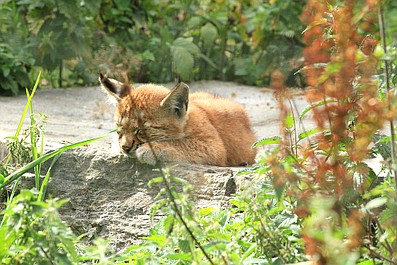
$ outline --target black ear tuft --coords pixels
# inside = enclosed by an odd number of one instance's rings
[[[118,101],[126,95],[128,94],[130,87],[128,84],[124,84],[116,80],[109,78],[108,78],[101,73],[100,72],[99,79],[99,80],[102,86],[108,93],[110,95],[116,99]]]
[[[120,96],[119,93],[120,92],[113,84],[109,79],[101,74],[100,76],[100,80],[101,82],[107,89],[116,94],[119,96]]]

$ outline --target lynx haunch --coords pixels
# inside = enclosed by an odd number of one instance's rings
[[[189,87],[183,83],[179,83],[171,90],[161,86],[150,84],[141,86],[136,88],[107,77],[100,75],[99,80],[102,86],[116,101],[115,123],[117,127],[120,147],[126,153],[137,157],[140,162],[151,164],[156,164],[156,157],[162,161],[186,162],[224,166],[236,166],[253,163],[257,152],[251,147],[256,138],[250,127],[249,120],[243,106],[229,99],[217,97],[211,94],[203,92],[192,93],[189,97]],[[151,145],[155,154],[154,155],[150,146]]]

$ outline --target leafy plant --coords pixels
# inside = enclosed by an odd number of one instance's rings
[[[264,140],[258,143],[279,143],[272,155],[264,157],[264,162],[258,170],[268,169],[274,188],[279,197],[290,196],[296,199],[295,212],[303,221],[302,237],[305,243],[305,251],[316,264],[371,264],[382,263],[395,264],[396,253],[393,247],[396,243],[395,226],[390,223],[396,218],[394,207],[396,199],[394,184],[385,189],[382,182],[393,183],[395,179],[388,169],[384,171],[385,179],[379,177],[365,160],[371,152],[380,154],[380,145],[370,146],[372,137],[392,116],[388,107],[390,98],[380,97],[378,82],[373,77],[379,73],[379,59],[375,45],[359,33],[356,24],[360,24],[360,19],[369,20],[378,15],[370,10],[376,9],[378,3],[357,3],[353,1],[334,1],[329,3],[314,1],[309,1],[302,16],[308,24],[303,38],[307,45],[304,51],[304,70],[309,88],[305,94],[310,105],[301,116],[310,111],[316,124],[316,129],[298,134],[293,105],[287,102],[291,100],[282,82],[275,81],[282,125],[282,137],[276,141]],[[387,214],[389,223],[380,221],[374,213]]]
[[[259,181],[237,197],[233,198],[227,208],[216,206],[196,209],[190,200],[191,186],[183,180],[174,178],[169,175],[169,171],[163,171],[165,178],[153,179],[149,185],[160,184],[169,181],[171,194],[164,197],[166,189],[160,194],[160,198],[153,207],[152,215],[159,211],[166,217],[156,224],[143,243],[129,248],[117,259],[119,263],[131,262],[135,264],[153,264],[162,263],[189,264],[193,263],[208,264],[216,264],[220,261],[226,264],[274,264],[292,262],[306,259],[302,253],[303,243],[299,237],[300,227],[298,218],[291,210],[291,204],[287,201],[279,201],[271,185]],[[176,204],[172,204],[171,196],[175,199]],[[182,187],[182,191],[178,192],[176,187]],[[190,232],[186,232],[186,223]],[[189,235],[194,233],[194,238]]]
[[[12,2],[0,4],[0,12],[3,14],[0,19],[0,59],[0,94],[7,95],[16,95],[30,84],[29,74],[35,62],[34,58],[28,51],[30,45],[28,41],[28,30],[27,25],[23,23],[23,18],[18,11],[15,2]]]
[[[42,1],[31,0],[29,1],[17,1],[20,8],[25,15],[30,31],[30,40],[33,48],[31,51],[36,59],[36,65],[40,66],[50,71],[52,71],[59,67],[59,86],[62,87],[62,72],[65,60],[70,60],[79,57],[87,57],[90,53],[90,33],[89,26],[90,22],[89,12],[97,12],[100,4],[96,1],[85,1],[82,7],[80,1],[75,1],[59,2],[54,0]]]
[[[62,153],[67,150],[90,143],[107,136],[108,134],[95,138],[64,146],[59,149],[44,154],[44,135],[43,124],[39,122],[33,110],[32,99],[38,86],[40,78],[40,73],[30,94],[27,89],[27,102],[17,129],[15,135],[9,138],[8,147],[9,153],[0,165],[0,194],[7,200],[5,206],[0,215],[1,219],[0,228],[0,260],[2,264],[75,264],[82,260],[88,260],[101,259],[104,254],[100,251],[106,248],[104,242],[97,241],[95,252],[89,248],[80,249],[79,240],[61,220],[58,215],[57,210],[65,201],[51,200],[45,201],[46,190],[52,167]],[[20,179],[24,174],[33,170],[35,174],[35,187],[30,190],[17,191]],[[19,138],[23,123],[29,109],[31,122],[27,134],[27,138]],[[52,161],[45,175],[42,177],[41,165],[52,158]],[[9,186],[13,187],[7,190]]]
[[[3,240],[1,246],[0,259],[3,264],[42,264],[77,263],[78,257],[74,244],[76,239],[72,233],[60,219],[57,214],[56,209],[60,207],[66,201],[56,201],[52,200],[45,203],[37,201],[37,195],[30,191],[24,190],[17,196],[11,202],[3,213],[3,224],[0,228]]]

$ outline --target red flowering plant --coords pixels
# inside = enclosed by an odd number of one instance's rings
[[[283,134],[275,151],[263,159],[277,195],[295,199],[295,213],[302,219],[302,236],[306,249],[306,253],[315,264],[356,264],[356,262],[397,264],[397,205],[395,192],[393,168],[395,163],[389,163],[390,169],[376,172],[367,160],[373,155],[385,155],[394,144],[389,137],[380,136],[386,124],[392,121],[394,113],[393,97],[390,91],[382,95],[380,88],[380,71],[387,63],[382,62],[386,54],[377,39],[380,39],[378,17],[382,3],[376,0],[366,2],[350,0],[341,1],[309,0],[300,18],[308,25],[302,37],[306,45],[303,52],[304,62],[304,72],[308,86],[305,93],[309,106],[301,113],[300,118],[311,115],[315,127],[297,134],[296,113],[292,99],[282,82],[283,78],[278,71],[274,71],[272,84],[279,103]]]

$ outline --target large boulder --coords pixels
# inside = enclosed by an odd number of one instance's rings
[[[148,183],[151,179],[161,176],[159,171],[154,168],[140,163],[135,160],[122,155],[109,154],[107,150],[91,147],[84,147],[75,149],[64,153],[53,168],[47,192],[47,197],[68,198],[68,202],[60,208],[61,217],[73,229],[76,234],[87,234],[86,238],[90,240],[97,236],[110,240],[110,245],[116,250],[120,250],[126,246],[140,242],[142,237],[146,235],[152,225],[150,218],[150,210],[160,190],[165,186],[160,182],[148,188]],[[235,181],[236,175],[242,168],[231,168],[186,164],[165,166],[171,166],[171,175],[187,180],[193,186],[192,196],[197,207],[215,206],[222,202],[227,203],[227,198],[236,191],[239,181]]]

